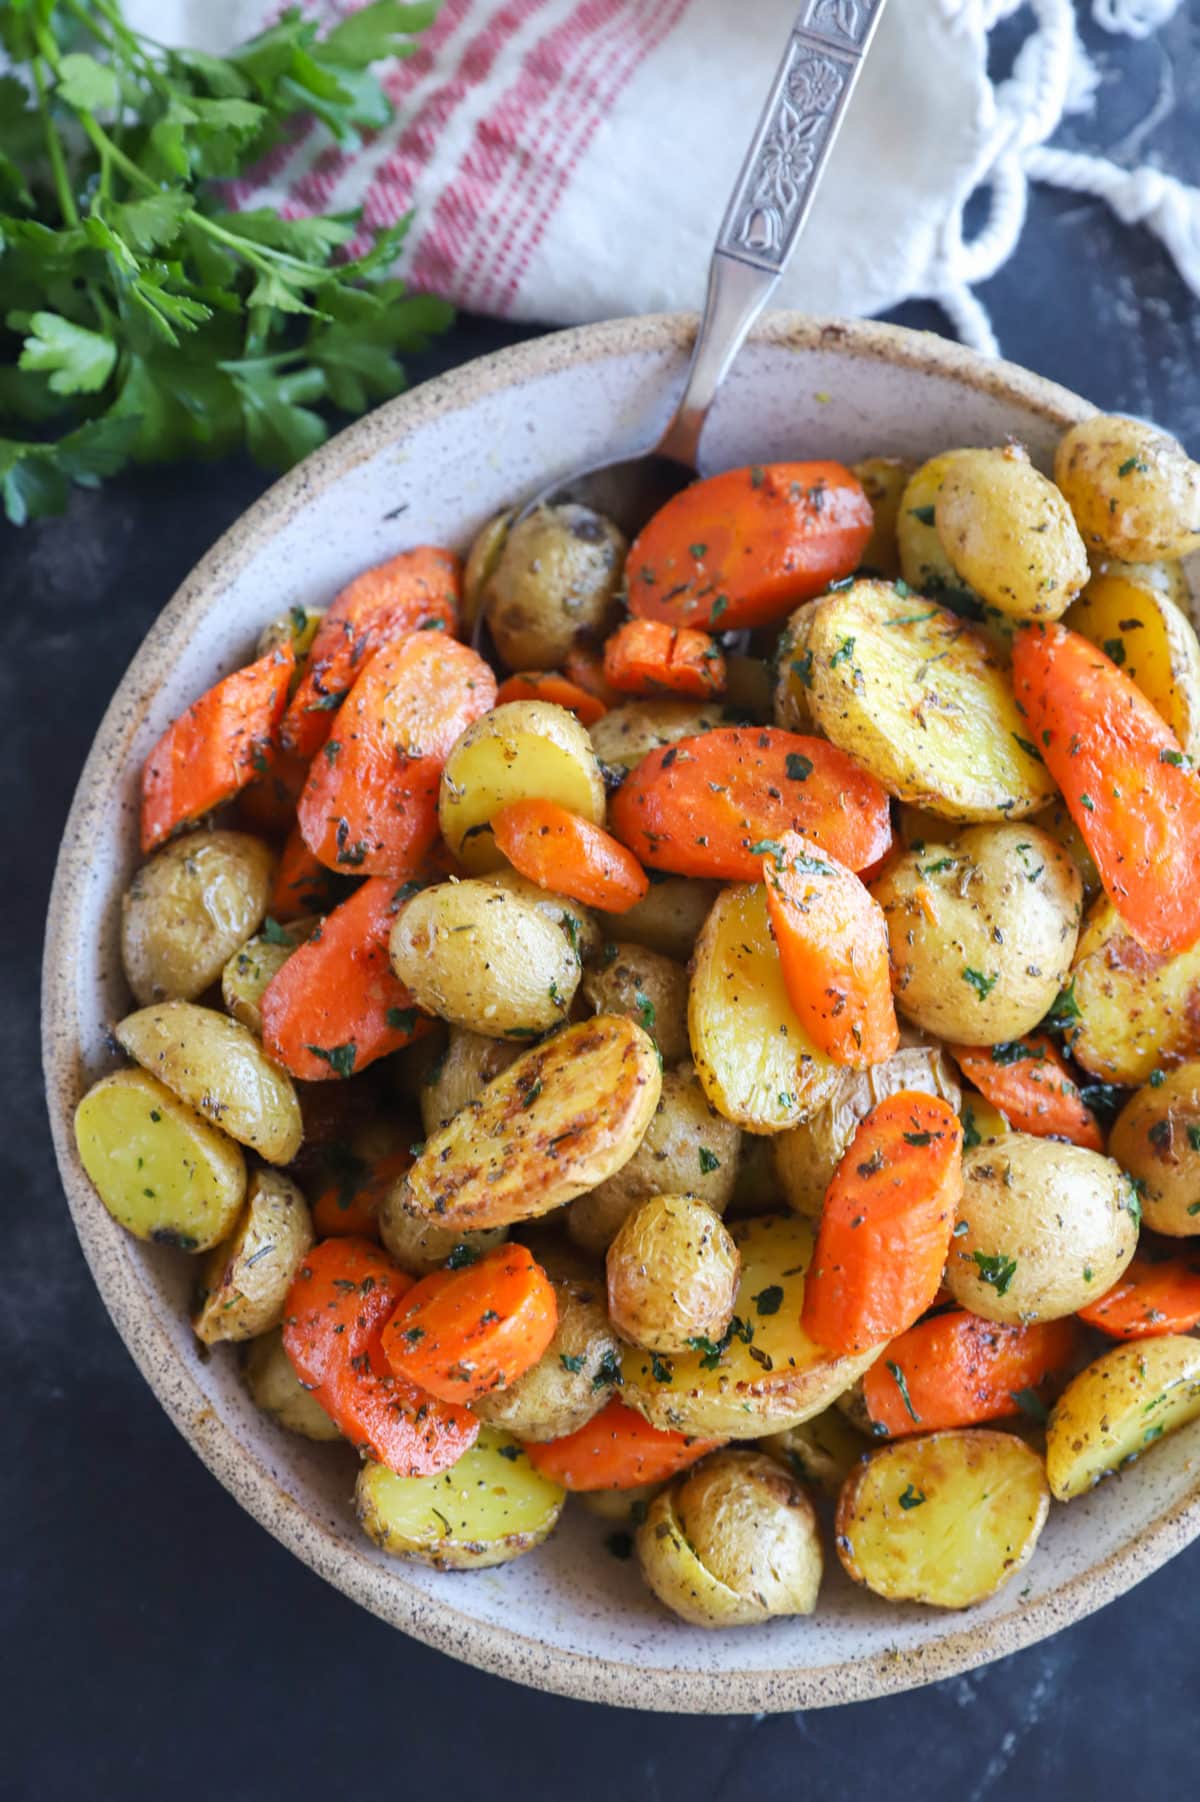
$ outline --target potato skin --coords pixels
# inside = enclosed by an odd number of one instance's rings
[[[1117,416],[1096,415],[1070,428],[1057,446],[1054,478],[1069,504],[1086,544],[1129,563],[1182,558],[1200,547],[1200,466],[1190,460],[1177,440],[1140,421]]]
[[[1052,1494],[1058,1501],[1070,1501],[1140,1457],[1164,1436],[1200,1416],[1200,1341],[1189,1335],[1163,1335],[1114,1346],[1072,1379],[1055,1405],[1047,1426],[1046,1468]]]
[[[1166,566],[1107,564],[1094,574],[1079,598],[1070,608],[1063,622],[1108,654],[1140,688],[1174,732],[1183,750],[1194,758],[1200,751],[1200,644],[1188,614],[1189,599],[1186,590],[1181,598],[1161,577]]]
[[[963,1192],[958,1218],[968,1229],[953,1238],[944,1281],[957,1302],[984,1318],[1009,1325],[1068,1316],[1105,1293],[1122,1275],[1137,1247],[1139,1212],[1134,1185],[1112,1158],[1068,1144],[1014,1131],[998,1141],[976,1147],[963,1158]]]
[[[939,844],[927,843],[893,860],[870,889],[886,915],[896,1004],[917,1027],[941,1038],[970,1045],[988,1045],[1020,1037],[1038,1025],[1067,979],[1078,935],[1082,896],[1079,873],[1060,845],[1034,825],[1016,824],[972,827]]]
[[[947,471],[936,500],[935,525],[940,542],[956,574],[997,611],[1020,620],[1058,619],[1089,578],[1086,550],[1066,501],[1054,484],[1031,464],[1023,448],[1011,444],[1003,449],[961,451]]]
[[[662,1194],[639,1204],[623,1223],[607,1250],[606,1265],[609,1316],[620,1335],[635,1345],[662,1351],[685,1351],[697,1336],[718,1341],[731,1321],[742,1263],[735,1244],[716,1213],[693,1196]]]
[[[888,578],[901,575],[897,528],[905,491],[915,471],[912,464],[890,457],[870,457],[852,466],[852,472],[861,483],[871,503],[874,517],[872,532],[860,560],[861,567]]]
[[[270,983],[296,948],[309,940],[321,922],[319,915],[310,915],[276,928],[272,938],[260,933],[250,938],[228,959],[221,973],[222,1002],[231,1016],[260,1038],[262,1034],[261,999]]]
[[[192,1321],[197,1337],[205,1344],[252,1339],[280,1324],[288,1291],[300,1265],[315,1239],[307,1202],[296,1185],[276,1170],[259,1170],[252,1177],[242,1215],[232,1236],[209,1253],[200,1278],[204,1298]]]
[[[936,505],[943,483],[962,451],[948,451],[930,459],[915,470],[902,493],[895,526],[901,576],[908,585],[919,593],[938,598],[944,594],[962,590],[962,585],[942,545],[936,529]]]
[[[514,869],[507,868],[489,872],[483,879],[490,885],[524,900],[535,907],[558,926],[567,938],[571,947],[584,962],[594,961],[600,954],[604,943],[604,937],[593,911],[572,899],[542,888],[521,875]]]
[[[464,632],[473,628],[478,617],[484,592],[496,568],[515,515],[515,509],[506,509],[488,520],[473,540],[464,563],[460,615]]]
[[[535,1470],[515,1440],[494,1428],[482,1427],[477,1440],[453,1467],[437,1476],[401,1478],[379,1463],[363,1463],[355,1489],[356,1510],[363,1530],[383,1551],[445,1570],[481,1569],[505,1563],[543,1543],[555,1526],[567,1492]]]
[[[605,819],[605,791],[602,773],[587,732],[572,712],[548,701],[531,700],[502,703],[474,722],[455,743],[444,766],[439,789],[439,824],[447,846],[471,873],[484,874],[507,867],[490,829],[491,819],[502,807],[518,799],[539,798],[553,800],[599,825]]]
[[[422,1007],[455,1025],[494,1038],[527,1038],[548,1030],[565,1019],[580,980],[581,964],[562,930],[527,900],[492,884],[477,880],[437,884],[416,894],[396,919],[389,940],[389,955],[394,971]]]
[[[587,1423],[610,1400],[620,1368],[620,1346],[604,1304],[603,1283],[595,1280],[568,1277],[553,1280],[558,1314],[554,1336],[541,1359],[512,1385],[479,1398],[472,1406],[482,1420],[508,1431],[524,1442],[544,1442],[573,1433]]]
[[[655,698],[625,702],[612,708],[588,729],[596,757],[606,768],[631,770],[651,751],[725,724],[727,719],[723,704]]]
[[[826,1497],[836,1498],[847,1475],[867,1449],[867,1440],[850,1423],[848,1417],[835,1406],[801,1424],[759,1441],[761,1449],[781,1462],[798,1481],[809,1484]]]
[[[773,697],[773,723],[778,727],[805,735],[821,736],[809,703],[809,694],[812,684],[812,656],[809,646],[809,636],[813,619],[820,602],[820,597],[800,605],[789,617],[780,636],[776,665],[776,679]]]
[[[690,1193],[720,1216],[725,1211],[736,1182],[742,1137],[740,1130],[711,1107],[690,1064],[663,1071],[660,1098],[646,1131],[632,1157],[612,1176],[570,1204],[566,1225],[572,1241],[588,1252],[603,1255],[625,1218],[642,1202],[660,1193]]]
[[[598,965],[584,973],[581,991],[595,1013],[623,1014],[641,1024],[658,1046],[665,1066],[673,1066],[689,1056],[688,1019],[688,977],[685,968],[668,958],[634,943],[609,942]]]
[[[611,622],[628,542],[612,521],[588,508],[570,503],[553,507],[541,507],[509,528],[482,591],[481,604],[500,658],[513,670],[559,667],[580,636],[601,637]]]
[[[1109,1155],[1138,1182],[1144,1224],[1153,1230],[1174,1237],[1200,1236],[1200,1062],[1192,1061],[1168,1072],[1158,1086],[1147,1084],[1128,1099],[1110,1130]]]
[[[1131,1086],[1146,1082],[1156,1069],[1200,1056],[1200,1014],[1195,1001],[1200,988],[1200,944],[1167,959],[1147,952],[1130,934],[1107,895],[1098,898],[1084,920],[1071,971],[1071,989],[1080,1017],[1072,1021],[1071,1054],[1086,1070],[1106,1081]]]
[[[508,1227],[502,1226],[474,1232],[466,1232],[438,1224],[435,1220],[417,1219],[407,1212],[404,1205],[404,1184],[402,1179],[389,1188],[378,1209],[377,1218],[381,1240],[392,1258],[410,1275],[419,1278],[443,1267],[460,1248],[478,1255],[503,1242],[508,1236]]]
[[[427,1136],[445,1126],[462,1108],[478,1098],[486,1086],[520,1055],[520,1043],[509,1043],[456,1026],[451,1028],[448,1041],[442,1052],[424,1072],[419,1093],[419,1103],[424,1131]]]
[[[276,858],[263,842],[248,834],[230,831],[196,831],[170,841],[137,871],[122,901],[122,959],[129,986],[140,1006],[163,1000],[192,1000],[218,979],[227,960],[259,929],[267,910]]]
[[[242,1373],[245,1384],[255,1405],[289,1431],[314,1441],[323,1442],[342,1439],[340,1431],[316,1398],[301,1385],[283,1347],[280,1327],[276,1327],[246,1343]]]
[[[647,895],[621,915],[600,913],[595,917],[605,926],[610,940],[639,944],[681,963],[688,962],[720,887],[717,882],[671,876],[661,881],[652,881]]]

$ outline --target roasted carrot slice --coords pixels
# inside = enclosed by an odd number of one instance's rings
[[[513,674],[500,683],[495,704],[500,705],[511,701],[537,699],[551,702],[572,711],[586,728],[607,713],[607,703],[572,680],[556,671],[526,671]]]
[[[308,775],[308,762],[284,750],[274,741],[255,759],[256,776],[241,793],[238,802],[238,824],[247,830],[276,838],[286,838],[295,824],[297,802]]]
[[[206,692],[172,723],[151,751],[142,772],[141,848],[148,853],[180,826],[194,820],[234,797],[251,782],[264,761],[282,713],[295,660],[290,644],[273,649],[257,661],[231,674]]]
[[[880,785],[841,750],[824,741],[773,728],[721,728],[649,752],[611,798],[611,831],[646,865],[683,875],[755,882],[761,877],[761,860],[787,832],[794,832],[856,872],[880,860],[891,846],[889,800]]]
[[[298,1077],[311,1081],[347,1076],[431,1030],[431,1020],[419,1011],[409,990],[392,972],[387,947],[391,929],[411,890],[386,878],[370,879],[329,915],[311,938],[287,959],[262,996],[263,1044],[269,1055]]]
[[[539,1360],[551,1341],[557,1322],[557,1306],[553,1284],[525,1246],[515,1242],[498,1246],[465,1268],[437,1270],[419,1281],[405,1297],[384,1331],[384,1352],[394,1371],[448,1401],[467,1401],[510,1386]]]
[[[1079,1312],[1079,1318],[1113,1338],[1126,1339],[1190,1333],[1200,1322],[1200,1247],[1186,1253],[1168,1247],[1144,1233],[1136,1253],[1120,1280],[1097,1301]]]
[[[620,693],[641,696],[670,693],[703,698],[724,693],[727,682],[726,662],[714,639],[706,632],[670,626],[657,619],[632,620],[620,626],[606,641],[604,655],[605,676],[611,686]]]
[[[932,1303],[940,1285],[962,1190],[961,1125],[952,1107],[939,1097],[907,1090],[883,1099],[862,1120],[836,1171],[825,1198],[812,1265],[805,1284],[802,1325],[812,1338],[838,1356],[859,1352],[906,1331]]]
[[[448,1469],[476,1439],[479,1423],[469,1410],[435,1398],[389,1369],[382,1350],[383,1327],[413,1282],[379,1247],[361,1238],[333,1238],[313,1247],[289,1291],[284,1310],[283,1345],[296,1373],[355,1447],[402,1476],[424,1476]]]
[[[564,659],[564,670],[567,678],[580,688],[603,702],[606,708],[619,704],[622,698],[608,683],[604,674],[603,652],[583,644],[575,644]]]
[[[362,573],[341,590],[326,612],[312,644],[303,674],[283,721],[281,735],[284,746],[307,761],[313,757],[330,735],[333,717],[372,653],[418,629],[441,629],[451,636],[457,631],[461,581],[460,559],[446,549],[418,546]]]
[[[609,1488],[624,1489],[664,1480],[692,1464],[723,1441],[698,1439],[653,1427],[639,1414],[614,1398],[582,1428],[557,1440],[524,1446],[531,1463],[545,1476],[576,1492]]]
[[[1072,1318],[1009,1326],[989,1322],[965,1310],[955,1310],[927,1318],[896,1339],[866,1374],[863,1385],[864,1403],[877,1430],[890,1436],[968,1426],[1020,1413],[1024,1407],[1039,1412],[1038,1389],[1049,1377],[1069,1367],[1079,1342],[1078,1328]]]
[[[761,862],[770,922],[778,950],[789,999],[815,1045],[838,1063],[862,1069],[887,1060],[898,1047],[899,1034],[892,994],[887,929],[884,913],[858,877],[826,852],[816,856],[808,842],[789,832]]]
[[[475,652],[440,633],[416,632],[376,652],[362,673],[339,715],[336,732],[315,759],[297,811],[301,834],[316,857],[332,869],[401,878],[412,874],[437,837],[437,798],[442,766],[457,737],[495,703],[496,683],[492,670]]]
[[[655,515],[632,545],[627,560],[629,604],[635,616],[681,626],[726,630],[770,624],[858,568],[872,529],[873,509],[860,483],[843,465],[829,460],[750,466],[699,481],[679,493]]]
[[[330,1179],[312,1208],[313,1226],[318,1238],[353,1236],[379,1239],[377,1211],[392,1185],[406,1173],[413,1161],[411,1144],[417,1134],[389,1127],[382,1131],[377,1126],[372,1135],[392,1140],[391,1148],[369,1157],[360,1155],[355,1145],[341,1141],[327,1147],[323,1161]]]
[[[495,844],[518,872],[543,888],[612,913],[625,912],[648,893],[649,881],[633,854],[607,832],[550,800],[526,800],[507,804],[491,821]]]
[[[1031,1035],[1023,1039],[982,1048],[951,1045],[947,1047],[970,1082],[1005,1115],[1014,1129],[1037,1136],[1057,1137],[1094,1151],[1104,1151],[1104,1135],[1096,1117],[1083,1100],[1054,1042],[1045,1035]]]
[[[345,897],[347,882],[316,859],[305,844],[296,825],[291,831],[285,843],[276,872],[269,910],[275,919],[284,922],[316,912],[323,913],[330,911]]]
[[[1115,908],[1135,938],[1151,953],[1169,957],[1190,948],[1200,936],[1200,783],[1172,732],[1136,684],[1103,653],[1078,634],[1058,625],[1025,627],[1014,641],[1013,673],[1016,696],[1029,721],[1031,735],[1057,783]]]

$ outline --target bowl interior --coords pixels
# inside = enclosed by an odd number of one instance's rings
[[[81,1241],[117,1326],[162,1403],[221,1480],[266,1527],[330,1580],[387,1619],[451,1653],[541,1687],[641,1707],[711,1711],[785,1709],[850,1699],[941,1677],[1038,1638],[1127,1588],[1200,1531],[1195,1479],[1200,1423],[1166,1443],[1138,1470],[1053,1514],[1028,1571],[985,1605],[964,1615],[888,1605],[854,1589],[831,1556],[816,1618],[707,1635],[663,1615],[632,1568],[606,1550],[607,1526],[576,1507],[541,1551],[501,1570],[448,1576],[387,1559],[363,1539],[349,1507],[355,1460],[346,1447],[313,1446],[276,1428],[245,1399],[229,1347],[202,1362],[185,1317],[191,1270],[177,1254],[138,1244],[112,1222],[81,1173],[70,1132],[71,1111],[87,1083],[112,1064],[104,1027],[129,1007],[117,947],[119,897],[137,860],[137,781],[143,757],[172,716],[249,653],[259,627],[293,603],[322,603],[358,569],[423,540],[461,545],[497,507],[613,447],[637,448],[664,418],[685,366],[688,322],[666,318],[594,327],[525,345],[430,384],[358,424],[275,487],[206,557],[151,631],[111,705],[82,778],[64,841],[50,915],[45,976],[45,1050],[56,1149]],[[826,325],[781,314],[761,324],[719,398],[704,446],[710,468],[788,456],[925,456],[953,444],[992,444],[1017,435],[1046,466],[1061,428],[1089,408],[1060,389],[930,338],[882,327]]]

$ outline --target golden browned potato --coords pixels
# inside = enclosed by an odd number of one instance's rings
[[[792,1428],[759,1441],[761,1449],[781,1461],[797,1480],[810,1485],[826,1496],[836,1498],[846,1477],[867,1449],[867,1442],[837,1407],[833,1407]]]
[[[1022,1036],[1039,1024],[1068,978],[1079,929],[1082,898],[1079,874],[1060,845],[1034,825],[995,825],[975,827],[892,860],[870,889],[886,915],[896,1004],[923,1031],[967,1045],[988,1045]]]
[[[268,906],[275,860],[267,845],[247,834],[227,831],[194,831],[171,841],[138,870],[122,901],[122,960],[130,988],[140,1005],[170,999],[192,1000],[218,980],[228,959],[261,925]]]
[[[1108,1152],[1137,1183],[1145,1224],[1155,1231],[1174,1237],[1200,1236],[1200,1062],[1190,1061],[1162,1075],[1160,1081],[1142,1087],[1128,1099],[1111,1128]]]
[[[304,605],[295,605],[263,627],[257,640],[256,657],[261,658],[273,650],[290,644],[298,666],[306,659],[325,614],[325,609]],[[298,667],[293,680],[297,680],[300,672]]]
[[[721,885],[712,881],[669,876],[661,880],[653,880],[646,896],[622,914],[599,913],[597,917],[605,925],[609,940],[640,944],[680,963],[686,963],[692,955],[699,935]]]
[[[456,741],[442,771],[439,795],[439,823],[448,847],[472,874],[499,870],[506,862],[494,842],[489,823],[502,808],[515,801],[534,798],[554,801],[595,824],[604,824],[606,788],[589,735],[573,713],[548,701],[533,700],[502,703],[473,723]]]
[[[1096,415],[1072,427],[1060,441],[1055,460],[1055,481],[1067,500],[1087,544],[1115,558],[1133,562],[1181,558],[1200,548],[1200,466],[1193,462],[1175,439],[1140,421],[1117,416]]]
[[[520,1055],[520,1046],[473,1032],[453,1026],[444,1050],[424,1071],[419,1099],[424,1132],[428,1135],[446,1125],[462,1108],[479,1097],[487,1085]]]
[[[497,565],[515,515],[514,510],[509,509],[499,513],[486,522],[473,540],[464,564],[460,612],[464,633],[469,633],[475,626],[484,593]]]
[[[302,1386],[283,1347],[281,1329],[277,1327],[246,1343],[242,1377],[255,1405],[289,1431],[314,1441],[334,1441],[342,1437],[339,1429],[315,1397]]]
[[[266,921],[264,931],[247,940],[227,961],[221,974],[222,1000],[228,1012],[258,1037],[262,1035],[261,1001],[266,989],[295,949],[310,939],[322,921],[319,915],[311,915],[284,925],[270,919]]]
[[[807,735],[817,734],[818,730],[809,702],[813,676],[813,657],[809,644],[809,633],[816,610],[820,603],[820,598],[805,602],[790,615],[780,637],[776,662],[776,679],[773,700],[773,720],[776,727]]]
[[[1136,1250],[1140,1215],[1135,1187],[1113,1158],[1073,1145],[1013,1131],[997,1141],[978,1146],[963,1157],[963,1193],[944,1280],[957,1302],[980,1316],[1007,1325],[1066,1316],[1098,1299],[1120,1278]]]
[[[974,1149],[977,1145],[989,1143],[1007,1136],[1012,1129],[1005,1115],[975,1090],[964,1088],[959,1109],[963,1130],[963,1151]]]
[[[544,1442],[573,1433],[584,1425],[610,1400],[620,1373],[620,1345],[605,1308],[603,1281],[576,1276],[553,1278],[558,1314],[552,1342],[536,1364],[507,1388],[484,1395],[472,1404],[482,1420],[511,1432],[523,1442]]]
[[[936,456],[919,467],[910,478],[902,494],[896,517],[895,528],[901,576],[908,585],[919,593],[935,597],[962,594],[969,604],[977,600],[963,585],[948,558],[936,530],[936,505],[944,480],[962,451],[950,451]]]
[[[232,1237],[209,1252],[201,1276],[202,1298],[192,1323],[198,1338],[206,1344],[253,1339],[281,1322],[288,1290],[315,1237],[307,1203],[296,1185],[276,1170],[259,1170],[251,1179],[243,1211]]]
[[[267,1057],[250,1030],[219,1012],[187,1002],[168,1002],[130,1014],[113,1029],[113,1036],[130,1057],[159,1078],[179,1098],[216,1123],[233,1138],[274,1164],[289,1164],[300,1150],[303,1134],[299,1101],[290,1076]]]
[[[551,1211],[613,1175],[634,1153],[658,1104],[662,1077],[655,1045],[638,1025],[619,1016],[599,1016],[567,1028],[525,1053],[445,1127],[431,1137],[404,1180],[403,1207],[418,1219],[466,1231],[504,1225]]]
[[[631,1158],[611,1177],[572,1203],[566,1219],[571,1239],[586,1251],[603,1256],[622,1222],[640,1203],[660,1193],[691,1193],[719,1215],[724,1212],[736,1181],[742,1138],[739,1129],[712,1108],[690,1064],[664,1071],[659,1102],[641,1142]]]
[[[360,1471],[355,1492],[357,1515],[366,1534],[384,1551],[444,1570],[478,1569],[506,1563],[541,1544],[554,1528],[566,1497],[566,1490],[534,1469],[519,1442],[497,1429],[484,1426],[475,1442],[450,1469],[436,1476],[400,1477],[381,1464],[366,1462]]]
[[[628,543],[612,521],[586,507],[571,503],[539,508],[510,526],[482,590],[481,605],[499,655],[511,669],[545,669],[560,666],[580,637],[601,638],[612,623]]]
[[[820,731],[869,770],[891,795],[938,815],[959,822],[1017,819],[1036,811],[1054,799],[1055,787],[1017,709],[1009,676],[986,638],[948,609],[879,581],[859,581],[820,600],[809,629],[808,648],[813,658],[809,704]]]
[[[1132,1086],[1146,1082],[1155,1070],[1200,1055],[1200,1015],[1193,1000],[1200,987],[1200,944],[1169,959],[1146,952],[1122,923],[1112,903],[1104,895],[1093,904],[1084,921],[1071,971],[1070,995],[1078,1015],[1071,1020],[1071,1053],[1087,1071],[1107,1082]]]
[[[1087,581],[1089,572],[1086,550],[1065,499],[1053,483],[1031,464],[1023,447],[1013,444],[1001,449],[960,451],[952,462],[939,489],[935,509],[935,526],[939,540],[958,578],[1000,613],[1022,620],[1059,618]]]
[[[418,1278],[444,1266],[461,1267],[504,1241],[509,1234],[506,1225],[469,1233],[441,1225],[434,1219],[419,1219],[408,1213],[404,1206],[404,1181],[400,1179],[389,1187],[380,1204],[377,1217],[382,1242],[394,1260],[409,1274]]]
[[[823,1554],[815,1513],[807,1495],[773,1459],[749,1450],[732,1449],[715,1452],[651,1502],[635,1540],[644,1579],[662,1603],[691,1624],[708,1628],[749,1625],[777,1616],[813,1613],[823,1571]]]
[[[793,1209],[810,1217],[818,1217],[831,1179],[861,1120],[885,1097],[910,1089],[940,1096],[958,1110],[961,1095],[955,1068],[939,1046],[925,1044],[909,1033],[891,1060],[863,1071],[841,1070],[835,1090],[812,1118],[771,1139],[777,1190]]]
[[[792,1007],[785,988],[780,961],[768,924],[765,892],[761,885],[726,886],[715,902],[695,951],[689,998],[689,1033],[697,1073],[711,1104],[729,1120],[756,1133],[777,1133],[816,1112],[835,1088],[840,1069],[816,1049]]]
[[[588,729],[596,756],[605,767],[617,770],[634,768],[649,752],[727,723],[723,702],[674,701],[665,697],[624,702],[612,708]]]
[[[941,1431],[894,1441],[857,1465],[848,1476],[837,1505],[836,1544],[840,1560],[852,1579],[888,1600],[918,1602],[945,1608],[965,1608],[995,1594],[1029,1561],[1045,1522],[1050,1499],[1041,1459],[1014,1434],[976,1428]]]
[[[240,1147],[206,1121],[153,1076],[139,1069],[121,1069],[93,1084],[78,1105],[74,1123],[76,1142],[83,1167],[108,1212],[135,1237],[195,1252],[205,1251],[230,1233],[247,1189],[245,1163]]]
[[[698,1337],[717,1342],[730,1324],[738,1288],[741,1261],[733,1241],[717,1214],[694,1196],[662,1194],[639,1204],[623,1223],[606,1251],[608,1313],[619,1334],[632,1344],[654,1350],[684,1353]]]
[[[585,963],[599,956],[605,941],[595,913],[573,899],[540,887],[513,869],[506,868],[488,873],[484,879],[489,885],[500,888],[528,902],[554,922],[566,936],[572,948]]]
[[[584,973],[581,992],[595,1013],[622,1014],[638,1021],[656,1042],[665,1065],[674,1065],[689,1056],[688,1019],[688,976],[685,967],[660,954],[633,943],[609,942],[597,965]]]
[[[389,954],[394,972],[411,991],[418,1004],[452,1024],[491,1037],[529,1039],[564,1021],[580,981],[581,963],[561,928],[528,900],[484,880],[440,883],[420,891],[398,915],[390,935]]]
[[[871,503],[874,517],[872,532],[859,562],[864,569],[888,578],[901,575],[897,529],[905,492],[914,472],[914,466],[899,459],[886,457],[871,457],[851,466],[852,472],[861,483]]]
[[[1200,1340],[1190,1336],[1171,1335],[1146,1338],[1112,1348],[1072,1379],[1054,1407],[1047,1427],[1046,1468],[1052,1493],[1059,1502],[1071,1500],[1141,1457],[1164,1437],[1200,1416]]]
[[[1163,589],[1154,566],[1109,564],[1093,576],[1063,622],[1096,645],[1131,677],[1175,734],[1184,751],[1193,757],[1200,753],[1200,649],[1195,630],[1179,602]]]

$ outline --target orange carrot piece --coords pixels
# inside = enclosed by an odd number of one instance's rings
[[[555,1291],[544,1271],[524,1245],[514,1242],[496,1247],[475,1262],[455,1270],[443,1269],[425,1276],[404,1298],[384,1332],[384,1353],[395,1372],[447,1401],[469,1401],[510,1386],[536,1364],[549,1345],[558,1321]]]
[[[1103,653],[1078,634],[1058,624],[1023,628],[1013,643],[1014,689],[1035,741],[1090,852],[1107,893],[1128,929],[1147,951],[1164,957],[1179,954],[1200,939],[1200,785],[1172,732],[1136,684]]]
[[[413,1162],[412,1150],[406,1146],[368,1161],[356,1156],[352,1148],[342,1145],[340,1158],[326,1160],[338,1166],[334,1180],[322,1191],[312,1209],[313,1226],[318,1238],[349,1236],[379,1239],[378,1211],[391,1186],[405,1174]]]
[[[470,1411],[432,1396],[390,1370],[382,1352],[383,1327],[413,1283],[378,1246],[361,1238],[331,1238],[313,1247],[290,1288],[284,1307],[283,1344],[298,1379],[310,1390],[355,1447],[402,1476],[432,1475],[449,1468],[474,1443],[480,1425]]]
[[[474,651],[441,633],[416,632],[376,652],[356,683],[339,716],[336,737],[329,739],[314,761],[297,811],[301,834],[316,857],[330,868],[398,878],[411,875],[437,838],[437,801],[442,765],[461,732],[494,705],[497,684],[492,670]]]
[[[1200,1322],[1200,1248],[1181,1253],[1144,1233],[1133,1259],[1118,1282],[1092,1305],[1079,1310],[1079,1318],[1113,1338],[1128,1339],[1190,1333]]]
[[[606,831],[552,801],[535,799],[509,803],[491,820],[496,845],[517,871],[540,887],[612,913],[625,912],[648,893],[649,881],[633,854]]]
[[[795,832],[855,871],[880,860],[892,845],[889,800],[879,784],[842,751],[825,741],[770,727],[720,728],[652,751],[641,760],[613,796],[610,806],[610,829],[647,866],[689,876],[755,882],[761,877],[760,859],[788,832]]]
[[[882,909],[856,875],[827,853],[815,857],[808,842],[791,832],[780,839],[779,850],[761,860],[769,917],[790,1001],[814,1044],[834,1061],[858,1069],[886,1061],[898,1047],[899,1033],[892,995],[887,928]]]
[[[348,1076],[428,1032],[433,1022],[416,1008],[412,994],[391,970],[387,948],[390,931],[409,894],[389,878],[371,878],[328,916],[315,934],[288,958],[262,995],[263,1044],[268,1054],[295,1076],[309,1081]]]
[[[557,1440],[524,1446],[529,1460],[540,1473],[571,1491],[582,1492],[608,1488],[625,1489],[665,1480],[697,1461],[724,1441],[690,1438],[680,1433],[656,1429],[639,1414],[614,1398],[584,1426]]]
[[[725,630],[770,624],[858,568],[872,529],[874,512],[863,488],[849,470],[835,461],[778,463],[738,469],[697,482],[681,491],[656,514],[633,543],[627,559],[629,604],[633,615],[674,625]]]
[[[141,849],[148,854],[179,826],[192,821],[233,798],[252,781],[279,724],[295,659],[290,644],[277,648],[213,686],[170,725],[149,754],[142,774]]]
[[[526,671],[512,674],[501,683],[496,696],[496,705],[519,700],[544,700],[561,706],[575,713],[581,724],[588,728],[608,711],[607,704],[593,693],[556,671]]]
[[[921,1092],[900,1092],[879,1102],[861,1122],[836,1171],[825,1198],[812,1264],[805,1283],[802,1323],[812,1339],[838,1355],[855,1353],[905,1332],[931,1304],[940,1286],[962,1190],[962,1126],[948,1102]]]
[[[982,1048],[951,1045],[947,1047],[967,1079],[1007,1117],[1013,1129],[1033,1135],[1066,1139],[1081,1147],[1103,1153],[1104,1135],[1097,1118],[1082,1098],[1054,1042],[1046,1035],[1030,1035],[1023,1039]]]
[[[461,582],[461,561],[448,550],[424,546],[405,552],[360,574],[341,590],[325,614],[314,639],[300,681],[282,723],[282,743],[305,760],[311,760],[330,735],[334,715],[373,652],[419,629],[441,629],[451,636],[457,632]]]
[[[315,858],[305,844],[296,825],[291,831],[285,843],[275,875],[269,909],[272,916],[282,923],[308,914],[329,912],[344,897],[345,881]]]
[[[564,658],[564,673],[569,680],[604,703],[606,709],[619,704],[623,698],[610,686],[605,677],[602,652],[586,645],[576,643]]]
[[[276,838],[286,838],[295,824],[297,803],[308,775],[308,762],[282,749],[278,743],[271,743],[255,760],[256,775],[242,792],[238,801],[238,824],[245,830]]]
[[[1070,1366],[1079,1342],[1078,1328],[1071,1318],[1021,1325],[1000,1325],[985,1320],[963,1309],[930,1316],[893,1341],[863,1379],[865,1405],[877,1432],[891,1436],[969,1426],[1017,1414],[1047,1379]]]
[[[625,622],[606,641],[604,653],[605,676],[612,687],[623,694],[642,696],[670,693],[703,698],[724,693],[728,679],[725,660],[714,639],[706,632],[670,626],[657,619],[633,620]]]

